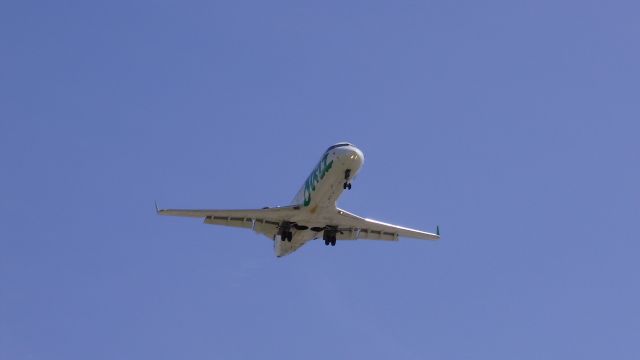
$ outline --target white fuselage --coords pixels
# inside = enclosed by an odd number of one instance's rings
[[[330,148],[326,151],[301,188],[294,198],[291,204],[300,206],[301,210],[298,216],[291,221],[310,227],[309,229],[294,231],[292,242],[275,240],[274,243],[275,251],[277,256],[283,256],[293,252],[308,241],[317,238],[321,233],[310,228],[326,226],[330,220],[329,215],[336,212],[336,201],[345,189],[345,183],[349,184],[357,174],[364,162],[364,155],[359,149],[352,145],[342,145]]]

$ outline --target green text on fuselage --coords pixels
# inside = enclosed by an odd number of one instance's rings
[[[308,206],[311,202],[311,193],[316,190],[316,185],[323,179],[327,172],[331,169],[334,160],[328,161],[329,153],[325,153],[323,157],[307,179],[305,183],[304,194],[304,207]]]

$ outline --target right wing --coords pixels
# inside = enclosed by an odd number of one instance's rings
[[[287,221],[295,216],[300,210],[300,206],[287,206],[285,207],[279,207],[258,209],[236,210],[193,209],[156,209],[157,213],[161,215],[188,217],[204,218],[204,223],[208,224],[219,225],[251,229],[257,232],[271,237],[277,233],[277,228],[283,221]]]

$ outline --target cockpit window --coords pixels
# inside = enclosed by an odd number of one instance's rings
[[[328,148],[326,151],[327,152],[336,148],[341,147],[352,146],[352,144],[348,143],[338,143]]]

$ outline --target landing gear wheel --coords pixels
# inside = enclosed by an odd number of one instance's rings
[[[329,227],[324,230],[323,239],[325,243],[326,246],[331,245],[331,246],[335,246],[337,238],[337,229],[334,225],[333,227]]]
[[[293,236],[292,232],[283,232],[281,235],[281,239],[282,241],[286,241],[291,242],[293,237]]]
[[[349,184],[348,182],[347,187],[350,191],[352,187],[351,183],[350,182]]]

